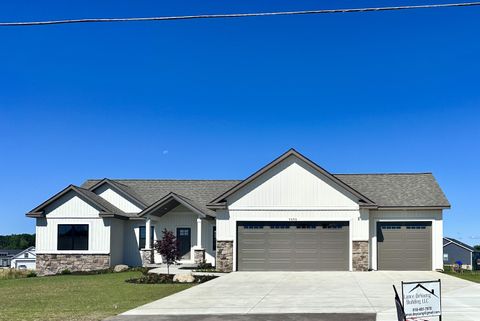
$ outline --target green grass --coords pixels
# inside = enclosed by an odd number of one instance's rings
[[[141,272],[126,272],[95,275],[67,275],[4,280],[0,280],[0,321],[31,321],[35,320],[48,321],[58,320],[85,321],[101,320],[109,316],[118,314],[138,306],[189,288],[192,285],[180,284],[133,284],[124,282],[128,278],[141,276]]]
[[[454,272],[449,269],[449,270],[446,269],[443,273],[473,282],[480,283],[480,271],[473,271],[465,270],[460,273]]]

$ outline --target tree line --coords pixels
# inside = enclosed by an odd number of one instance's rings
[[[18,249],[22,250],[27,248],[31,246],[35,246],[35,234],[28,234],[23,234],[1,235],[0,236],[0,249]]]

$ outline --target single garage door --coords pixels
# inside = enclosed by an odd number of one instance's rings
[[[349,270],[349,229],[348,222],[238,222],[237,253],[238,271],[294,271]]]
[[[402,222],[379,222],[377,228],[378,270],[432,270],[432,251],[431,222],[418,222],[414,223]]]

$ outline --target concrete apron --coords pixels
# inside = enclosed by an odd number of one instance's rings
[[[442,279],[442,306],[444,314],[443,321],[478,321],[480,313],[480,285],[436,272],[383,272],[235,272],[126,312],[122,315],[195,315],[246,314],[311,313],[377,313],[377,321],[395,321],[396,317],[392,284],[396,284],[397,290],[401,291],[400,282]]]

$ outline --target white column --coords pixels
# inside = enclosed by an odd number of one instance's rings
[[[197,241],[196,248],[201,249],[202,247],[202,220],[201,218],[197,218]]]
[[[151,248],[151,219],[149,218],[148,217],[146,221],[145,234],[146,238],[145,243],[145,248],[146,250],[150,250]]]

